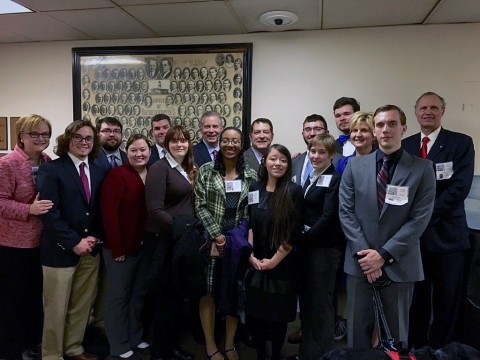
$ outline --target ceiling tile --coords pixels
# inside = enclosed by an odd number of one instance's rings
[[[45,13],[85,33],[90,35],[94,38],[101,39],[136,38],[155,37],[156,34],[123,10],[116,8],[110,9],[83,10],[67,11],[62,11]]]
[[[218,1],[209,1],[207,2],[202,2],[156,5],[134,6],[126,6],[124,9],[133,15],[142,22],[159,34],[159,36],[192,36],[223,34],[232,34],[243,33],[242,29],[238,21],[232,14],[224,2]]]
[[[57,20],[40,13],[29,13],[27,14],[16,14],[2,15],[1,17],[0,28],[6,29],[12,32],[31,39],[35,41],[47,41],[91,39],[89,35],[83,33]]]
[[[406,24],[421,24],[439,0],[364,0],[360,1],[342,0],[324,0],[323,15],[324,22],[323,29],[342,28],[347,28],[373,26],[397,25]]]
[[[112,0],[112,2],[113,2],[120,6],[137,5],[162,4],[173,3],[197,2],[204,1],[213,1],[211,0]]]
[[[444,0],[438,5],[427,20],[426,23],[429,24],[452,23],[480,22],[480,4],[478,0]]]
[[[36,11],[49,11],[64,10],[83,9],[98,8],[113,7],[112,3],[107,0],[45,0],[16,0],[16,2]]]
[[[31,39],[18,35],[2,29],[0,29],[0,43],[9,43],[24,42],[28,42],[32,41]]]

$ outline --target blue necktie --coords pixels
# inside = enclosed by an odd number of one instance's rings
[[[349,135],[345,135],[344,134],[340,135],[338,139],[339,141],[342,145],[350,138]]]
[[[313,167],[310,161],[310,159],[307,159],[307,163],[306,163],[305,167],[301,181],[301,186],[303,187],[308,177],[312,171],[313,169]],[[308,157],[308,154],[307,155]]]
[[[110,164],[112,169],[116,167],[117,167],[116,158],[116,156],[115,155],[111,155],[110,158]]]

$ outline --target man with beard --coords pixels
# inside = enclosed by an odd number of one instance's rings
[[[104,171],[105,175],[113,168],[129,162],[126,153],[120,149],[123,128],[121,123],[116,117],[102,117],[96,123],[96,128],[99,135],[100,143],[102,149],[94,162],[98,166]],[[99,272],[98,291],[94,301],[90,325],[95,333],[104,335],[104,320],[106,296],[108,289],[108,280],[107,273],[103,259],[101,257]]]
[[[274,136],[273,129],[273,124],[269,119],[265,118],[259,118],[252,122],[249,135],[250,139],[251,147],[244,152],[244,159],[254,170],[258,172],[261,164],[262,159],[269,147],[272,142]]]

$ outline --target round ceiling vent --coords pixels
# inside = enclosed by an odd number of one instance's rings
[[[279,27],[291,25],[295,23],[298,19],[298,16],[294,13],[289,11],[270,11],[262,14],[259,18],[260,22],[266,25],[271,26]]]

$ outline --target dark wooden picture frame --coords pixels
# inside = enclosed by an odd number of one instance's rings
[[[234,126],[244,132],[245,148],[249,145],[248,133],[251,107],[251,81],[252,43],[232,43],[227,44],[164,46],[81,48],[73,48],[73,101],[74,119],[85,119],[95,122],[97,118],[105,116],[115,116],[122,122],[124,129],[122,147],[131,134],[142,133],[150,138],[151,117],[159,113],[164,113],[170,116],[173,125],[184,125],[190,133],[193,142],[196,143],[202,139],[199,127],[201,116],[205,111],[213,110],[219,112],[224,126]]]
[[[17,139],[16,124],[20,117],[10,117],[10,144],[11,150],[15,150],[14,149],[17,143]]]
[[[8,150],[8,134],[7,121],[7,117],[0,117],[0,151],[4,151]]]

